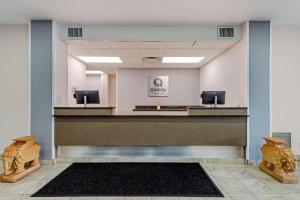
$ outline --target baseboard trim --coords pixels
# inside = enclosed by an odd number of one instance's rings
[[[52,165],[56,163],[56,160],[55,159],[52,159],[48,160],[40,160],[40,163],[43,165]]]
[[[258,165],[260,162],[261,161],[253,160],[247,160],[246,163],[247,165],[252,166],[258,166]]]
[[[184,157],[136,157],[132,156],[134,157],[127,156],[129,157],[122,156],[124,157],[78,157],[74,158],[70,157],[60,157],[56,158],[56,162],[58,163],[62,163],[83,162],[196,162],[211,163],[232,164],[241,164],[245,163],[244,159],[240,158],[204,158]]]
[[[82,146],[59,146],[56,148],[57,152],[57,157],[63,157],[67,158],[70,157],[74,158],[79,157],[183,157],[206,158],[230,158],[228,159],[237,158],[243,158],[243,148],[234,146],[157,146],[129,147],[104,147]]]

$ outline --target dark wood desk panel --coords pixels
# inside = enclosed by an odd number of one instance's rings
[[[207,107],[188,107],[187,112],[188,110],[188,115],[197,116],[247,116],[248,112],[247,114],[248,109],[245,107],[211,107],[213,108]]]
[[[88,117],[63,116],[59,117],[55,117],[55,145],[68,146],[153,146],[193,146],[202,145],[239,146],[246,146],[247,130],[247,118],[234,116],[218,117],[176,116],[106,116]]]
[[[55,108],[54,116],[55,120],[55,145],[60,146],[131,146],[218,146],[242,146],[244,150],[244,158],[247,141],[247,108],[195,108],[189,108],[189,116],[169,116],[159,115],[155,116],[145,115],[111,115],[112,108],[99,109],[91,113],[91,109],[86,109],[82,108],[77,110],[71,109],[72,112],[62,108]],[[107,114],[106,110],[110,111]]]
[[[116,107],[55,107],[54,110],[54,116],[103,116],[112,115],[113,113],[113,109]]]

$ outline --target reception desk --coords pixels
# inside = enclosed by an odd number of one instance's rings
[[[140,115],[114,115],[109,110],[114,108],[108,108],[54,108],[55,128],[55,145],[60,146],[140,146],[229,146],[242,146],[245,150],[247,143],[247,108],[208,108],[190,107],[187,109],[188,115],[184,116]]]

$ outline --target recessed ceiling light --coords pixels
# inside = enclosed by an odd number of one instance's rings
[[[163,57],[162,63],[197,63],[201,62],[204,58],[205,57]]]
[[[98,71],[87,70],[86,73],[88,75],[99,75],[105,73],[103,72],[98,70]]]
[[[121,61],[120,57],[97,57],[83,56],[79,56],[78,58],[83,61],[89,63],[122,63],[122,59]]]

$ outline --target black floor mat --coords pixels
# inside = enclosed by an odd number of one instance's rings
[[[70,166],[33,195],[33,197],[48,197],[79,196],[170,196],[193,197],[223,197],[222,194],[203,169],[200,164],[196,163],[132,163],[75,163]]]

